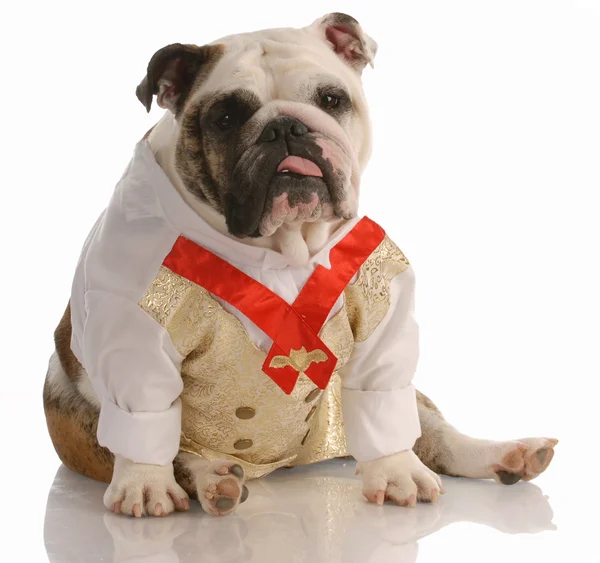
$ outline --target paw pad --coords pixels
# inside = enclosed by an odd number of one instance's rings
[[[516,441],[514,447],[504,454],[500,463],[492,466],[492,470],[496,479],[501,483],[507,485],[513,485],[521,480],[528,481],[533,479],[543,472],[549,465],[554,455],[554,447],[558,441],[554,439],[538,438],[530,438]]]
[[[214,516],[223,516],[232,512],[239,504],[247,499],[249,494],[248,488],[244,485],[245,475],[242,465],[236,464],[231,465],[226,462],[217,462],[208,466],[202,471],[196,474],[196,481],[198,497],[205,511]]]
[[[505,485],[511,485],[515,484],[521,480],[522,476],[517,473],[512,473],[507,471],[501,470],[497,470],[496,474],[500,482]]]

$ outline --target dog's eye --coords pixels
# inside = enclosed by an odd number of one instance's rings
[[[227,113],[220,116],[215,122],[217,126],[220,129],[224,131],[231,129],[234,125],[234,117],[230,114]]]
[[[326,93],[321,96],[320,102],[321,106],[325,109],[334,109],[339,105],[340,99],[338,96],[328,93]]]

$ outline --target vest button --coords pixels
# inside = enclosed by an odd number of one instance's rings
[[[250,419],[254,417],[255,415],[255,410],[249,407],[241,407],[237,409],[235,413],[237,418],[244,420]]]
[[[308,422],[315,412],[317,407],[315,406],[312,407],[312,408],[305,419],[305,422]]]
[[[305,435],[303,439],[302,440],[301,445],[304,445],[310,433],[310,430],[308,430]]]
[[[316,398],[320,393],[320,389],[318,388],[316,388],[313,390],[306,396],[305,401],[306,403],[310,402]]]
[[[246,439],[242,439],[234,443],[234,448],[238,450],[244,450],[249,448],[253,446],[253,444],[252,440]]]

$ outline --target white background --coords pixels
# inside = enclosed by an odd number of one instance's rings
[[[374,155],[363,180],[361,212],[381,223],[410,259],[418,277],[417,312],[421,327],[422,353],[416,381],[458,428],[478,436],[503,439],[540,435],[560,438],[555,461],[537,483],[550,498],[558,529],[541,539],[499,542],[493,553],[485,552],[487,536],[456,528],[423,540],[418,561],[434,561],[460,545],[467,559],[530,561],[544,552],[561,560],[574,553],[578,561],[600,560],[591,550],[597,506],[600,317],[599,194],[600,184],[600,1],[482,0],[375,2],[328,1],[276,2],[145,2],[16,2],[0,10],[2,214],[2,381],[0,397],[3,515],[5,560],[45,561],[42,532],[46,499],[58,465],[44,426],[40,397],[47,361],[53,349],[52,333],[67,303],[72,275],[82,243],[131,156],[133,146],[161,115],[155,108],[149,116],[133,94],[154,51],[170,42],[204,43],[226,34],[267,27],[303,26],[330,11],[344,11],[354,16],[379,45],[375,68],[363,74],[374,127]]]

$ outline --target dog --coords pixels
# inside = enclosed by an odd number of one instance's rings
[[[412,311],[415,278],[407,258],[375,222],[358,216],[360,178],[371,153],[370,119],[361,81],[364,68],[373,64],[378,46],[351,16],[333,12],[300,29],[272,29],[227,37],[203,46],[172,44],[155,52],[135,93],[148,112],[155,99],[166,114],[142,139],[109,204],[89,235],[76,271],[69,304],[55,332],[56,350],[51,359],[44,389],[44,405],[49,433],[61,462],[74,471],[109,484],[103,502],[113,512],[133,516],[160,516],[190,509],[189,497],[197,499],[209,515],[229,515],[249,496],[245,482],[279,469],[339,457],[355,457],[366,500],[379,504],[389,500],[404,506],[436,501],[444,491],[439,475],[494,479],[506,485],[534,478],[546,469],[554,454],[555,439],[531,438],[499,442],[469,438],[450,426],[431,400],[417,391],[411,383],[418,355],[418,330]]]

